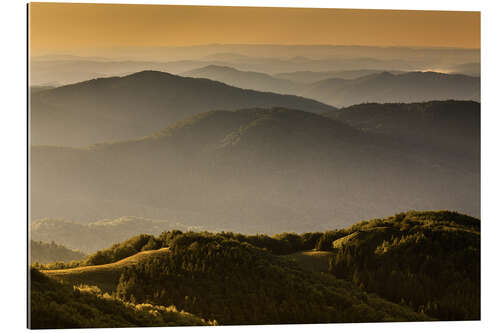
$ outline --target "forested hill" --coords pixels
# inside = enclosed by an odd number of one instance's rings
[[[92,284],[109,288],[108,279],[112,277],[116,287],[114,296],[132,303],[151,303],[157,305],[171,305],[204,318],[215,320],[221,325],[234,324],[323,323],[336,322],[409,321],[428,320],[433,318],[412,311],[408,308],[384,300],[373,294],[368,294],[348,282],[337,279],[333,275],[315,273],[305,270],[286,258],[274,255],[266,250],[236,239],[229,234],[181,233],[165,233],[158,241],[170,244],[169,249],[158,255],[142,258],[136,265],[113,266],[115,271],[110,271],[111,265],[86,266],[62,271],[45,271],[50,276],[77,284],[83,283]],[[124,250],[124,246],[118,246],[113,252],[103,251],[101,257]],[[120,279],[114,278],[117,272]]]
[[[362,131],[340,121],[303,111],[283,108],[256,109],[233,111],[211,111],[188,118],[142,139],[97,145],[79,149],[63,147],[33,146],[31,150],[32,218],[37,219],[46,217],[80,221],[92,221],[128,215],[180,222],[184,225],[204,226],[209,230],[232,230],[245,233],[266,232],[324,230],[331,224],[331,216],[336,216],[335,227],[344,227],[353,221],[410,209],[430,210],[444,207],[479,216],[479,169],[475,159],[470,162],[430,149],[423,149],[417,152],[404,143],[378,134]]]
[[[413,212],[403,213],[387,218],[358,223],[347,229],[323,234],[324,239],[318,247],[324,250],[331,250],[334,254],[329,270],[337,277],[348,279],[365,290],[376,293],[385,298],[395,302],[408,305],[416,311],[422,312],[441,320],[480,320],[480,220],[452,212],[441,212]]]
[[[419,103],[388,103],[384,104],[374,103],[360,104],[325,113],[327,117],[341,121],[361,130],[384,135],[417,147],[425,147],[436,150],[440,154],[453,153],[464,158],[462,163],[468,163],[470,159],[479,166],[480,142],[480,127],[481,116],[479,103],[472,101],[464,101],[448,100],[446,101],[435,101]]]
[[[480,320],[480,220],[450,211],[424,212],[409,211],[386,218],[360,222],[349,228],[300,234],[284,233],[273,236],[236,234],[225,232],[216,234],[174,231],[163,232],[159,237],[141,235],[89,256],[77,268],[43,271],[48,275],[70,283],[97,285],[120,298],[135,303],[151,303],[159,305],[172,305],[207,319],[216,319],[219,324],[250,324],[422,320]],[[296,261],[297,256],[283,256],[300,253],[305,250],[320,251],[331,255],[321,257],[328,261],[329,273],[319,273],[311,267],[319,262]],[[137,257],[138,252],[146,255]]]
[[[132,139],[145,136],[166,127],[174,122],[202,112],[221,109],[231,110],[255,107],[274,107],[278,106],[304,110],[316,113],[326,112],[335,108],[313,100],[301,97],[249,90],[229,86],[223,83],[206,79],[189,78],[156,71],[144,71],[126,76],[95,79],[42,91],[32,95],[30,103],[31,117],[31,144],[44,144],[74,146],[83,146],[95,143]]]
[[[192,313],[215,319],[221,324],[264,324],[397,321],[429,320],[425,315],[415,313],[406,308],[386,301],[374,295],[367,294],[348,283],[327,275],[323,275],[303,270],[294,263],[272,255],[268,252],[247,243],[219,235],[185,234],[177,236],[172,243],[171,250],[164,256],[155,258],[126,269],[122,274],[116,290],[119,297],[140,302],[147,299],[159,304],[173,304]]]

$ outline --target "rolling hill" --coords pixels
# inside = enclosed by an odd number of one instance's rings
[[[166,127],[171,123],[201,112],[220,109],[237,109],[253,107],[273,107],[277,106],[300,109],[317,113],[325,112],[335,108],[303,97],[281,95],[241,89],[205,79],[188,78],[155,71],[144,71],[127,76],[96,79],[38,92],[31,96],[30,107],[31,143],[71,146],[83,146],[94,143],[123,140],[145,136]]]
[[[411,72],[395,75],[388,72],[383,72],[349,80],[334,78],[317,82],[303,89],[299,95],[311,98],[339,107],[369,102],[374,103],[404,102],[403,103],[456,99],[480,101],[480,78],[456,74],[447,74],[432,72]]]
[[[407,304],[416,311],[423,312],[441,320],[480,320],[480,221],[471,217],[453,212],[442,211],[438,212],[411,212],[398,214],[387,218],[360,222],[341,232],[337,232],[329,248],[334,253],[329,270],[337,277],[347,279],[369,291],[395,302]]]
[[[399,103],[388,103],[384,104],[374,103],[368,103],[350,106],[334,112],[327,112],[325,116],[341,121],[361,130],[390,137],[395,141],[406,142],[409,146],[424,147],[435,150],[439,154],[453,153],[463,158],[461,163],[479,163],[480,145],[480,127],[481,116],[479,103],[471,101],[457,101],[449,100],[407,104]]]
[[[416,313],[407,308],[384,300],[373,294],[367,294],[348,282],[336,279],[331,275],[317,273],[303,269],[292,261],[284,257],[274,255],[248,243],[238,241],[228,234],[190,233],[178,233],[169,240],[169,249],[138,253],[142,259],[129,265],[131,258],[111,264],[43,272],[52,277],[71,284],[84,282],[108,289],[115,285],[115,296],[122,300],[137,303],[148,301],[158,306],[167,304],[205,318],[214,319],[221,325],[238,324],[319,323],[336,322],[432,320],[428,316]]]
[[[35,146],[31,147],[32,217],[36,219],[48,216],[79,221],[115,218],[115,210],[122,215],[139,216],[178,221],[185,225],[201,225],[213,230],[232,230],[240,232],[267,232],[323,230],[328,226],[345,226],[352,221],[409,209],[457,209],[475,216],[479,216],[479,166],[475,163],[460,163],[444,154],[435,154],[433,149],[408,150],[408,145],[382,135],[364,132],[341,122],[308,112],[280,108],[206,112],[187,119],[142,139],[78,148]],[[178,211],[188,212],[179,218]]]
[[[150,250],[145,250],[132,255],[112,263],[96,265],[89,265],[78,267],[58,269],[53,269],[41,270],[41,272],[48,276],[67,282],[74,285],[88,284],[93,285],[98,285],[101,290],[110,293],[114,292],[119,281],[122,272],[125,268],[134,266],[144,261],[151,260],[155,257],[164,255],[169,250],[166,248],[160,248],[162,249]]]
[[[89,256],[79,267],[41,271],[49,277],[72,285],[94,285],[122,300],[134,303],[148,302],[158,306],[172,305],[203,318],[216,319],[219,324],[248,324],[422,320],[480,320],[480,314],[480,221],[465,215],[448,211],[410,211],[387,217],[359,222],[347,228],[305,234],[285,233],[272,236],[235,234],[230,232],[219,233],[167,231],[158,236],[140,235]],[[134,247],[134,252],[123,252]]]

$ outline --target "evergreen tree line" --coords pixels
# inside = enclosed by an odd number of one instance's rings
[[[199,233],[190,231],[184,233],[179,230],[173,230],[164,232],[157,236],[143,234],[135,236],[126,241],[115,244],[109,248],[104,250],[100,250],[82,260],[65,263],[59,262],[35,266],[41,269],[56,269],[71,268],[81,266],[101,265],[115,262],[135,254],[143,251],[154,250],[171,246],[174,241],[178,236],[185,235],[213,235],[212,233],[204,232]],[[264,249],[273,254],[280,255],[290,254],[299,251],[314,249],[324,234],[320,232],[306,233],[300,235],[295,233],[285,233],[269,236],[264,234],[250,235],[228,232],[223,232],[214,234],[227,239],[231,239],[241,242],[246,242],[256,247]]]
[[[193,233],[183,233],[172,239],[169,250],[165,255],[153,257],[136,265],[127,267],[122,274],[116,289],[116,296],[128,302],[164,305],[170,304],[201,317],[214,320],[221,324],[262,324],[401,321],[430,320],[430,317],[416,313],[407,307],[397,305],[382,299],[378,296],[361,291],[349,282],[337,279],[333,275],[314,273],[301,269],[298,265],[284,257],[273,255],[268,251],[246,242],[241,242],[225,234]]]
[[[351,281],[366,291],[374,292],[388,300],[409,306],[415,310],[441,320],[480,320],[480,227],[479,220],[449,212],[431,213],[413,213],[399,214],[390,218],[362,223],[353,226],[346,232],[353,237],[344,243],[342,238],[331,243],[335,254],[330,261],[330,272],[337,276]]]

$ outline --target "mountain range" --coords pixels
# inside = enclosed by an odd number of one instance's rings
[[[337,110],[332,105],[346,106],[365,102],[404,102],[455,99],[470,100],[479,100],[480,79],[461,75],[452,75],[429,72],[411,72],[397,75],[386,72],[373,74],[354,79],[329,79],[310,84],[302,84],[284,79],[279,79],[263,73],[238,71],[228,67],[210,66],[184,75],[207,77],[211,79],[184,77],[153,71],[145,71],[121,77],[101,78],[60,87],[33,87],[30,100],[31,116],[31,144],[42,144],[80,146],[102,142],[126,140],[146,136],[190,115],[212,110],[231,110],[255,107],[282,107],[320,113]],[[265,90],[270,92],[242,89],[238,87]]]
[[[480,78],[461,75],[430,72],[407,72],[395,71],[391,72],[372,70],[316,72],[302,72],[284,73],[274,76],[262,73],[241,71],[231,68],[212,65],[183,73],[183,75],[195,77],[202,77],[226,83],[237,87],[297,95],[317,100],[327,104],[340,107],[369,102],[387,103],[392,102],[416,102],[451,99],[480,101]]]
[[[333,110],[334,108],[316,101],[300,97],[240,89],[218,82],[205,79],[188,78],[155,71],[145,71],[121,77],[101,78],[32,93],[30,100],[31,143],[73,146],[82,146],[100,142],[126,140],[148,135],[165,127],[174,122],[205,111],[221,109],[237,109],[253,107],[272,107],[277,106],[295,108],[317,113]]]
[[[346,71],[370,69],[375,70],[399,70],[403,71],[430,70],[443,71],[477,76],[478,71],[468,64],[479,64],[480,54],[479,49],[434,48],[345,46],[319,45],[228,45],[214,44],[184,47],[122,48],[100,49],[100,54],[84,56],[50,54],[34,56],[30,59],[30,85],[66,85],[99,77],[120,76],[145,70],[156,70],[177,74],[210,65],[231,67],[243,71],[261,72],[273,75],[278,73],[300,71]]]

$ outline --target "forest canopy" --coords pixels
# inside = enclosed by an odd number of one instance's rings
[[[44,274],[76,284],[87,284],[101,286],[117,298],[133,304],[146,303],[161,306],[173,306],[208,320],[215,320],[221,324],[246,324],[429,320],[433,318],[443,320],[476,320],[480,318],[479,262],[480,236],[480,220],[450,211],[428,212],[409,211],[386,218],[360,222],[348,228],[323,232],[295,233],[245,235],[231,232],[183,232],[178,230],[166,231],[157,236],[142,234],[95,253],[65,268],[79,266],[78,270],[44,270]],[[312,252],[330,253],[325,258],[328,268],[324,273],[313,271],[289,255]],[[41,269],[59,268],[48,265]],[[133,260],[140,253],[146,254]],[[117,264],[125,260],[127,264]]]

